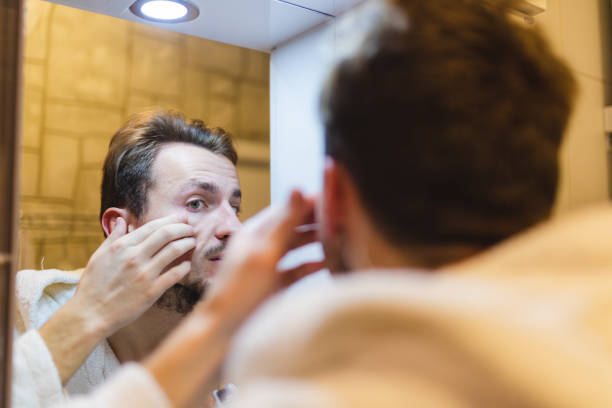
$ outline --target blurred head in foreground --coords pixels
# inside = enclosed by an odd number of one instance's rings
[[[320,232],[330,269],[336,271],[373,267],[408,266],[434,268],[466,258],[536,224],[549,216],[555,198],[558,176],[558,151],[572,105],[575,83],[569,69],[552,51],[540,32],[510,17],[515,1],[459,0],[399,0],[370,2],[344,17],[342,24],[362,34],[349,35],[354,46],[347,48],[329,77],[321,97],[321,110],[324,124],[326,162],[323,194],[319,208]]]

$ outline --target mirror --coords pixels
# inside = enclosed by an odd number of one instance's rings
[[[83,267],[91,254],[103,240],[99,219],[101,169],[110,138],[130,115],[151,107],[173,108],[183,112],[189,118],[199,118],[209,125],[223,127],[233,134],[239,157],[238,169],[243,192],[242,218],[246,219],[269,204],[269,54],[39,0],[26,0],[23,125],[19,269],[41,269],[56,268],[69,270]]]
[[[20,268],[53,268],[72,269],[84,266],[89,256],[102,240],[98,218],[100,170],[108,142],[113,133],[130,114],[152,106],[175,108],[215,126],[222,126],[234,133],[241,158],[239,168],[244,194],[244,219],[266,205],[270,197],[268,136],[271,126],[285,144],[274,152],[279,178],[274,184],[276,190],[301,176],[294,169],[304,163],[306,168],[314,164],[298,146],[303,134],[319,124],[310,113],[314,106],[298,86],[307,87],[317,72],[297,59],[296,54],[319,68],[320,64],[313,59],[315,29],[300,39],[281,42],[276,51],[276,77],[273,97],[280,109],[273,112],[279,123],[269,124],[269,55],[263,52],[250,50],[37,0],[28,0],[25,31],[24,86],[21,209],[19,220],[21,236]],[[562,159],[567,182],[561,188],[562,212],[588,203],[606,200],[608,192],[607,159],[604,155],[609,142],[603,136],[600,107],[610,77],[593,68],[601,61],[591,55],[584,59],[582,52],[601,40],[593,30],[576,29],[592,27],[600,12],[578,13],[576,3],[551,2],[548,24],[552,40],[572,46],[562,51],[574,66],[583,90]],[[574,31],[585,33],[586,42],[580,35],[570,42],[566,41]],[[301,103],[297,109],[293,98],[296,94]],[[245,5],[256,0],[243,0]],[[288,3],[274,0],[273,4]]]

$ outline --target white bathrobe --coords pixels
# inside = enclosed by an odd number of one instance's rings
[[[21,270],[16,277],[16,301],[17,311],[15,340],[13,346],[12,406],[16,408],[41,408],[63,406],[74,408],[142,407],[153,408],[170,408],[171,404],[150,373],[137,363],[127,363],[121,367],[107,340],[101,342],[63,388],[51,355],[37,330],[63,305],[73,296],[83,270],[70,271],[50,270]],[[105,387],[98,387],[104,383]]]
[[[55,269],[47,270],[23,270],[18,273],[16,279],[16,304],[17,308],[16,331],[19,336],[14,345],[15,350],[14,355],[15,378],[13,390],[13,401],[15,406],[47,406],[65,400],[64,392],[69,395],[86,394],[104,382],[120,365],[106,339],[97,346],[85,362],[67,383],[64,391],[61,386],[59,376],[48,351],[37,331],[52,315],[74,295],[82,270],[72,271],[63,271]]]

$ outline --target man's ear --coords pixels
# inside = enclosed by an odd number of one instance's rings
[[[131,232],[134,228],[133,217],[130,212],[126,209],[114,207],[109,207],[111,208],[106,209],[102,216],[101,223],[103,229],[106,236],[110,235],[115,228],[118,218],[123,218],[128,228],[127,232]]]
[[[322,205],[323,216],[325,225],[319,226],[326,229],[325,233],[328,237],[332,238],[342,233],[345,228],[347,213],[350,199],[349,195],[352,185],[344,166],[332,158],[328,156],[325,161],[323,184]]]

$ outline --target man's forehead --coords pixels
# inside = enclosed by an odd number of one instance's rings
[[[232,174],[236,173],[236,169],[233,163],[226,157],[219,153],[215,153],[204,147],[186,143],[165,143],[159,149],[153,163],[153,167],[163,170],[171,166],[188,170],[208,170],[212,172],[228,172]]]
[[[203,147],[185,143],[168,143],[161,146],[152,165],[151,180],[153,185],[160,183],[177,183],[182,184],[209,183],[208,190],[215,188],[220,189],[239,189],[239,182],[236,168],[230,160],[221,154],[214,153]]]

